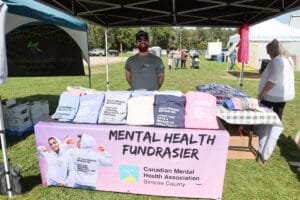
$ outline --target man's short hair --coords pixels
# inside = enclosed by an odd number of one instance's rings
[[[148,33],[142,30],[141,30],[137,32],[136,35],[136,41],[139,40],[143,35],[144,39],[145,39],[149,40],[149,36]]]

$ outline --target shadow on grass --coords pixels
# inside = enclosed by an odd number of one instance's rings
[[[23,189],[22,193],[17,193],[13,192],[13,198],[16,197],[20,197],[25,194],[30,192],[33,188],[41,184],[41,179],[40,175],[37,175],[33,176],[23,177],[22,186],[23,184]],[[0,194],[0,199],[7,197],[8,197],[8,194]]]
[[[30,135],[34,133],[32,132],[27,132],[29,133],[25,133],[20,136],[6,136],[6,146],[9,147],[13,146],[20,142],[21,141],[26,140],[26,138],[30,136]]]
[[[300,163],[300,151],[294,141],[294,140],[295,139],[290,136],[287,137],[283,134],[281,134],[277,143],[280,148],[280,152],[281,156],[283,156],[287,162],[295,161]],[[298,180],[300,181],[300,171],[298,171],[297,172],[297,168],[300,170],[300,167],[297,167],[290,166],[290,169],[295,173],[297,173]]]
[[[245,78],[256,79],[260,79],[261,75],[260,73],[256,72],[252,72],[244,71],[243,76]],[[240,71],[236,71],[236,70],[234,71],[229,71],[227,72],[233,76],[238,77],[240,77]]]
[[[26,103],[24,102],[31,101],[29,102],[40,100],[47,100],[49,105],[50,114],[55,112],[57,105],[58,105],[59,95],[51,95],[39,94],[35,94],[37,95],[26,96],[28,97],[17,98],[17,102]]]
[[[59,95],[52,95],[36,94],[38,95],[34,95],[16,99],[17,103],[24,103],[29,101],[30,102],[41,100],[47,100],[49,105],[49,109],[50,115],[55,112],[57,105],[58,105]],[[33,130],[21,134],[20,136],[12,136],[6,135],[6,143],[7,147],[13,146],[19,142],[23,140],[27,140],[25,139],[32,134],[33,134]]]
[[[25,189],[24,193],[28,193],[29,192],[35,187],[38,185],[40,185],[42,181],[41,180],[41,176],[39,175],[35,175],[33,176],[28,176],[23,178],[24,188],[25,186],[24,190]]]

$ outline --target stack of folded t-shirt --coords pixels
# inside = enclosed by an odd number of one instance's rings
[[[223,106],[230,110],[249,110],[264,111],[264,109],[263,108],[259,106],[258,100],[254,98],[242,98],[234,97],[230,99],[225,99],[223,102]]]
[[[169,127],[178,127],[183,128],[184,126],[184,116],[185,100],[186,102],[185,96],[166,95],[162,94],[156,94],[155,96],[154,109],[154,116],[155,124],[156,126]]]
[[[59,102],[57,108],[55,112],[52,116],[52,119],[56,119],[59,121],[72,121],[74,118],[77,112],[79,105],[80,100],[80,96],[78,95],[64,93],[60,95]]]
[[[136,96],[132,97],[128,100],[127,107],[128,107],[126,124],[133,125],[154,125],[154,116],[153,109],[154,99],[154,95],[150,95],[148,96]]]
[[[103,103],[105,97],[105,93],[103,92],[96,92],[93,94],[88,94],[80,97],[80,102],[78,111],[73,121],[73,122],[80,123],[91,123],[96,124],[98,120],[99,113]]]
[[[100,112],[98,123],[117,124],[124,124],[126,123],[127,109],[127,102],[131,95],[131,91],[108,91],[110,92],[106,92],[105,100]]]
[[[185,120],[185,128],[192,128],[213,129],[218,129],[218,126],[216,114],[216,97],[210,94],[202,92],[196,91],[191,91],[186,93]]]

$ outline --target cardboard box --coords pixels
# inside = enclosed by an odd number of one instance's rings
[[[230,135],[229,142],[229,147],[227,159],[256,159],[257,154],[256,153],[259,143],[259,137],[254,134],[251,130],[249,126],[237,125],[229,125],[231,126],[227,126],[227,130],[228,130]]]
[[[251,148],[249,146],[249,141],[250,137],[248,135],[244,136],[234,135],[230,135],[229,144],[228,156],[226,157],[229,159],[256,159],[256,151],[258,148],[259,139],[258,136],[252,136],[252,140],[251,145],[253,147],[252,151]]]

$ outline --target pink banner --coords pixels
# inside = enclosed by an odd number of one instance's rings
[[[94,125],[48,122],[39,122],[35,127],[36,142],[39,158],[39,162],[43,185],[55,185],[78,188],[129,193],[166,196],[221,199],[225,172],[229,139],[228,131],[222,130],[180,129],[116,125]]]

